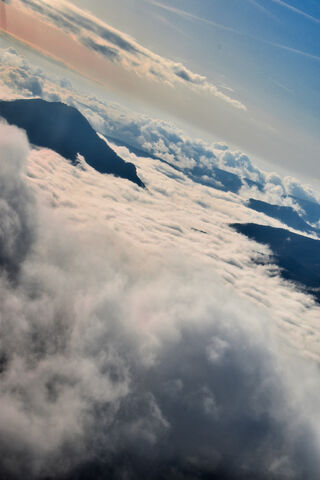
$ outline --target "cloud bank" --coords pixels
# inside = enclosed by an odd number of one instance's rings
[[[68,479],[107,478],[120,480],[205,478],[248,479],[317,479],[320,455],[319,364],[319,305],[282,278],[273,263],[258,262],[270,253],[267,248],[251,242],[228,227],[233,222],[253,222],[279,226],[280,222],[246,208],[243,201],[250,195],[293,203],[288,194],[317,202],[316,193],[294,180],[258,170],[247,156],[220,143],[211,144],[191,139],[171,124],[133,114],[117,105],[77,92],[68,80],[48,75],[25,61],[14,49],[1,52],[1,78],[6,96],[42,97],[48,100],[61,100],[80,109],[99,133],[136,147],[135,152],[115,140],[112,146],[124,160],[133,162],[148,188],[144,191],[124,180],[101,175],[83,162],[76,168],[50,150],[30,148],[23,132],[0,123],[0,398],[0,476],[9,479]],[[191,173],[197,167],[199,180],[204,174],[215,180],[214,168],[220,168],[251,182],[242,185],[239,195],[194,182]]]
[[[238,218],[248,213],[234,195],[195,185],[182,174],[177,178],[171,176],[172,168],[146,158],[135,158],[150,189],[142,191],[128,182],[100,175],[89,167],[77,169],[49,150],[29,150],[25,135],[13,127],[0,125],[1,189],[1,246],[11,264],[1,262],[0,291],[1,414],[0,421],[1,474],[6,478],[87,478],[91,475],[118,479],[165,478],[209,478],[315,479],[319,468],[320,413],[317,398],[319,376],[313,362],[305,357],[306,328],[311,329],[313,315],[318,315],[310,299],[292,289],[277,277],[268,278],[264,269],[250,268],[249,257],[253,255],[252,244],[229,230],[224,220],[231,215]],[[277,321],[284,334],[280,346],[275,339],[274,331]],[[286,344],[297,340],[300,331],[304,332],[295,353]],[[286,330],[286,318],[297,321]],[[122,155],[133,156],[125,148],[118,148]],[[256,301],[250,301],[251,291],[256,293]],[[269,292],[275,292],[268,305]],[[30,240],[22,245],[22,237]],[[307,354],[313,351],[310,343]]]
[[[1,64],[0,68],[2,85],[1,94],[3,98],[17,98],[40,97],[50,101],[61,101],[80,110],[99,133],[109,138],[118,140],[124,144],[138,149],[140,154],[146,154],[160,158],[191,176],[193,180],[218,188],[230,188],[246,200],[251,197],[263,200],[270,203],[293,207],[308,222],[318,225],[320,220],[320,212],[310,212],[305,201],[316,205],[320,203],[320,198],[315,189],[290,176],[282,178],[275,172],[266,172],[256,166],[254,161],[242,151],[229,148],[226,144],[220,142],[212,143],[190,137],[172,123],[152,118],[146,115],[137,114],[113,102],[108,103],[100,98],[77,90],[68,79],[51,73],[50,77],[40,68],[27,61],[14,48],[0,49]],[[217,169],[230,172],[234,177],[221,177]],[[220,182],[225,180],[225,186]]]

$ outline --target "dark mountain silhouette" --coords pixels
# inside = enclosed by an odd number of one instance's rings
[[[258,212],[261,212],[268,216],[279,220],[284,223],[290,227],[300,231],[310,233],[318,231],[316,229],[305,222],[293,208],[288,206],[281,206],[272,204],[262,201],[250,198],[247,204],[248,207]]]
[[[0,101],[0,116],[4,117],[8,122],[26,130],[30,142],[36,146],[48,148],[77,164],[77,154],[81,154],[89,165],[101,173],[110,174],[130,180],[143,188],[143,183],[137,175],[135,166],[122,160],[97,134],[83,115],[76,109],[59,102],[49,102],[39,99],[24,99],[11,101]]]
[[[320,240],[316,240],[302,235],[295,234],[285,229],[271,227],[252,223],[246,224],[232,224],[231,226],[239,232],[260,243],[268,245],[273,252],[273,256],[272,260],[280,267],[282,277],[297,283],[304,288],[307,292],[313,294],[319,302],[320,300]]]

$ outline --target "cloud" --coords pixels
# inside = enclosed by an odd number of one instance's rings
[[[271,0],[272,2],[277,4],[301,16],[313,22],[313,23],[320,24],[320,19],[317,18],[293,6],[282,0]]]
[[[0,214],[1,218],[0,237],[0,260],[1,270],[5,272],[10,278],[16,276],[21,263],[29,252],[35,232],[35,222],[33,218],[34,199],[26,186],[22,176],[25,166],[23,163],[24,158],[28,150],[28,146],[26,136],[21,132],[16,129],[1,124],[0,150],[2,160],[0,166],[0,187],[1,191],[0,202]]]
[[[244,33],[238,30],[221,23],[215,22],[211,20],[206,18],[200,17],[185,10],[164,4],[158,1],[154,0],[144,0],[149,3],[159,8],[167,11],[174,14],[192,21],[196,21],[207,24],[220,29],[233,33],[244,35]]]
[[[250,38],[250,39],[293,53],[318,61],[320,57],[304,51],[290,47],[291,46],[268,41],[263,38],[252,35],[246,31],[242,31],[226,25],[215,22],[209,19],[192,14],[184,10],[166,5],[154,0],[144,0],[157,7],[192,21],[196,21],[220,29],[227,31],[238,36]],[[292,11],[301,15],[315,23],[320,23],[320,20],[280,0],[270,0]],[[266,8],[262,6],[255,0],[247,0],[269,16],[277,18],[269,12]]]
[[[320,61],[320,56],[312,54],[309,53],[286,45],[272,42],[270,42],[270,44],[276,47],[289,52],[308,58],[318,61]]]
[[[43,81],[42,76],[39,70],[31,68],[24,60],[14,48],[9,48],[1,51],[0,55],[1,59],[1,63],[2,83],[9,87],[14,91],[19,93],[20,95],[41,97],[43,94]]]
[[[138,115],[115,103],[109,103],[85,92],[78,92],[67,79],[58,75],[48,75],[41,69],[28,62],[13,48],[0,50],[1,67],[0,68],[2,84],[10,89],[7,93],[2,89],[4,98],[14,98],[38,96],[50,101],[61,101],[78,109],[83,113],[97,131],[107,137],[117,139],[125,145],[130,145],[131,150],[138,149],[139,153],[162,159],[176,168],[175,173],[172,169],[170,175],[179,176],[181,170],[195,181],[215,187],[237,191],[244,200],[251,197],[275,204],[294,207],[307,222],[316,223],[319,219],[316,214],[308,215],[293,197],[319,204],[320,200],[319,196],[313,188],[292,177],[281,177],[273,172],[266,172],[258,168],[252,159],[242,151],[230,149],[226,144],[208,142],[190,137],[172,123],[152,118],[145,115]],[[229,177],[217,170],[218,169],[228,172],[234,176]]]
[[[109,59],[109,60],[114,61],[119,61],[119,55],[117,51],[113,48],[97,43],[89,37],[82,39],[82,43],[87,47],[101,54]]]
[[[186,66],[157,54],[144,47],[127,35],[119,31],[86,12],[66,1],[54,2],[50,0],[21,0],[22,4],[34,10],[50,22],[67,33],[75,35],[82,45],[112,61],[117,61],[122,67],[139,75],[156,81],[160,78],[172,86],[179,84],[193,89],[198,92],[207,93],[238,109],[246,111],[246,107],[242,102],[227,95],[205,77],[192,72]]]
[[[15,128],[1,125],[0,130],[1,180],[9,187],[1,190],[1,198],[12,210],[10,218],[18,217],[33,233],[28,249],[20,256],[20,243],[13,243],[11,258],[15,258],[20,271],[12,282],[1,268],[0,281],[1,328],[0,422],[1,474],[7,478],[65,478],[87,478],[93,470],[111,478],[157,478],[203,478],[205,474],[238,478],[316,478],[319,456],[315,435],[319,434],[319,406],[315,399],[319,378],[311,365],[286,348],[283,356],[273,337],[273,323],[267,311],[238,293],[247,289],[245,275],[236,289],[222,279],[219,266],[233,274],[240,268],[222,261],[225,254],[244,269],[246,252],[251,255],[249,241],[239,239],[224,223],[223,216],[244,216],[244,207],[228,194],[194,186],[187,178],[183,185],[156,169],[162,164],[140,157],[140,166],[151,188],[144,192],[121,180],[100,175],[89,167],[85,170],[74,167],[50,150],[29,151],[25,136]],[[285,291],[289,299],[285,315],[301,310],[300,298],[305,302],[308,320],[313,308],[305,296],[279,283],[274,295],[274,302],[284,309]],[[202,255],[211,242],[229,243],[227,249],[220,248],[217,263]],[[252,289],[263,297],[266,279],[261,271],[256,271]],[[200,226],[206,214],[213,221],[205,225],[210,237],[188,229],[187,224]],[[15,240],[17,230],[7,229],[4,238]],[[1,209],[1,226],[6,217]],[[217,207],[205,208],[205,201]],[[247,281],[251,275],[248,261]]]
[[[271,10],[269,10],[263,6],[256,0],[247,0],[249,3],[258,9],[266,15],[275,20],[278,18],[269,11]]]

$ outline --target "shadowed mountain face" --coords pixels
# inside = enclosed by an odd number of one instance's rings
[[[258,200],[251,198],[248,202],[247,206],[255,211],[263,213],[268,216],[279,220],[287,225],[292,228],[308,233],[317,232],[316,229],[305,222],[292,207],[274,205]]]
[[[235,224],[231,225],[236,230],[257,242],[268,245],[273,252],[274,256],[273,260],[280,267],[282,277],[288,280],[294,281],[303,286],[308,293],[313,294],[320,302],[320,240],[315,240],[305,236],[296,234],[284,229],[260,225],[252,223],[246,224]]]
[[[26,130],[30,142],[37,146],[51,149],[74,163],[77,163],[77,154],[81,154],[89,165],[101,173],[110,174],[130,180],[143,188],[143,183],[137,175],[135,166],[131,163],[127,163],[118,156],[96,133],[84,116],[76,109],[59,102],[49,102],[39,99],[26,99],[28,100],[0,101],[0,116],[4,117],[8,122]]]

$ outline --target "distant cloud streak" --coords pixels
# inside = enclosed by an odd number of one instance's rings
[[[190,13],[184,10],[165,5],[155,0],[144,0],[149,3],[160,8],[168,11],[192,21],[197,21],[241,36],[250,38],[254,40],[286,51],[315,60],[320,60],[320,57],[307,52],[284,45],[272,42],[243,31],[213,21]],[[320,20],[317,19],[279,0],[271,0],[296,12],[317,23],[320,23]],[[247,0],[252,4],[264,11],[266,13],[274,17],[266,8],[262,6],[255,0]]]
[[[204,18],[181,9],[163,4],[155,0],[144,0],[157,7],[167,11],[183,17],[190,20],[197,21],[213,26],[220,29],[241,35],[245,35],[245,33],[239,30],[220,23],[215,22],[209,19]]]
[[[320,19],[317,18],[293,6],[287,3],[282,0],[269,0],[301,16],[315,23],[320,24]]]
[[[277,43],[269,42],[271,46],[272,45],[278,48],[289,52],[294,54],[299,55],[304,57],[309,58],[313,60],[320,61],[320,57],[301,50],[290,47],[289,46]]]

